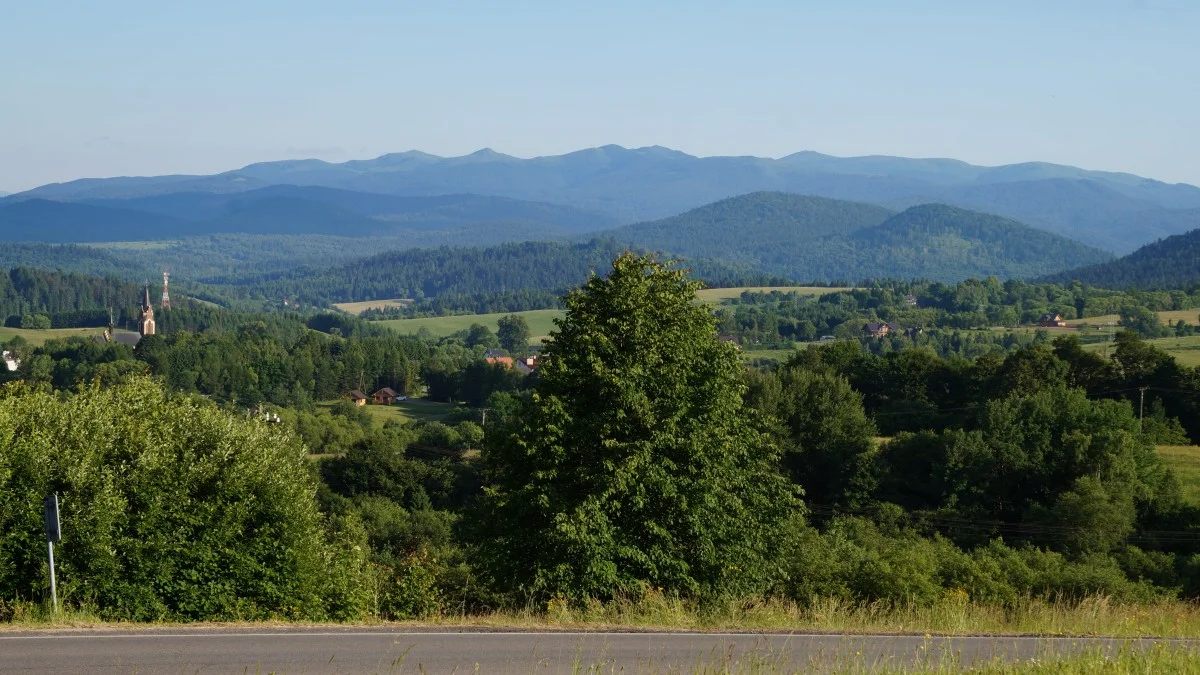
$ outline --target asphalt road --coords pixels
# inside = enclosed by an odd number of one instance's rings
[[[70,630],[0,633],[0,673],[148,674],[153,673],[522,673],[582,673],[747,672],[781,673],[856,666],[864,669],[932,664],[949,656],[958,667],[998,659],[1019,660],[1082,649],[1116,649],[1132,643],[1147,648],[1153,641],[993,637],[842,636],[838,635],[722,633],[640,633],[524,632],[339,628],[243,630],[211,628],[162,630]]]

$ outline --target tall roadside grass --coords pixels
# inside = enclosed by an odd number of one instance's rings
[[[1007,606],[972,602],[954,595],[933,606],[878,602],[858,603],[834,598],[820,598],[804,604],[777,600],[732,602],[702,606],[686,600],[652,592],[638,598],[576,604],[556,600],[519,609],[484,612],[448,612],[394,625],[415,625],[564,630],[650,630],[767,632],[774,631],[849,634],[981,635],[1102,636],[1122,638],[1197,638],[1200,634],[1200,603],[1165,599],[1151,602],[1117,603],[1104,596],[1092,596],[1079,601],[1025,599]],[[0,614],[0,630],[63,627],[109,626],[94,609],[74,607],[53,614],[46,603],[1,603],[6,611]],[[389,622],[367,619],[358,625],[384,625]],[[282,618],[266,623],[295,623]]]
[[[953,597],[931,607],[880,602],[858,603],[834,598],[815,599],[804,605],[786,601],[736,602],[704,607],[653,592],[645,597],[574,605],[554,600],[542,606],[480,614],[448,614],[433,619],[434,623],[482,626],[569,629],[641,629],[774,631],[850,633],[892,633],[958,635],[1004,634],[1017,635],[1145,637],[1190,638],[1200,636],[1200,603],[1168,600],[1132,604],[1114,602],[1104,596],[1092,596],[1079,601],[1051,601],[1029,598],[1007,606],[979,603]]]

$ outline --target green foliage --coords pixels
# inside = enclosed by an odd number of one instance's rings
[[[865,518],[838,517],[821,532],[803,527],[780,592],[801,602],[833,597],[858,602],[880,601],[899,606],[923,606],[972,601],[1014,607],[1031,598],[1078,600],[1100,594],[1119,602],[1152,600],[1163,592],[1144,581],[1130,581],[1115,560],[1099,555],[1073,561],[1061,554],[1031,547],[1012,548],[997,538],[973,550],[964,550],[941,536],[927,537],[908,527],[878,525]],[[1128,549],[1127,556],[1154,564],[1138,549]]]
[[[762,413],[778,420],[782,424],[781,434],[784,438],[784,466],[794,481],[803,487],[807,500],[814,504],[859,507],[868,499],[872,490],[871,461],[876,429],[864,411],[861,395],[852,389],[845,377],[795,368],[787,368],[778,375],[769,373],[761,376],[752,386],[748,402]]]
[[[497,335],[501,346],[510,353],[518,355],[527,352],[531,333],[530,328],[524,316],[513,314],[498,319],[498,331]]]
[[[27,314],[21,317],[20,328],[24,329],[43,330],[47,330],[51,328],[51,322],[49,317],[43,314]]]
[[[1162,337],[1166,334],[1166,330],[1156,314],[1144,307],[1134,306],[1128,306],[1121,309],[1119,325],[1124,329],[1133,331],[1143,337],[1148,338]]]
[[[1110,401],[1091,401],[1080,391],[1053,386],[1033,393],[1014,392],[988,405],[979,431],[949,430],[941,434],[901,435],[882,450],[880,498],[914,510],[947,511],[977,523],[959,534],[968,542],[990,528],[990,533],[1027,539],[1077,555],[1110,551],[1131,534],[1136,515],[1169,512],[1179,507],[1179,487],[1162,464],[1127,404]],[[1028,527],[1010,525],[1025,522]]]
[[[108,389],[89,388],[61,399],[44,390],[10,385],[0,395],[0,593],[7,597],[40,597],[46,586],[41,518],[42,496],[57,492],[62,503],[63,539],[56,551],[61,593],[67,602],[95,607],[107,618],[137,620],[359,618],[368,608],[359,595],[365,561],[337,533],[329,540],[312,496],[316,488],[302,450],[293,436],[263,423],[235,418],[209,404],[170,398],[159,385],[143,378]]]
[[[536,596],[603,597],[655,588],[707,598],[761,592],[775,575],[783,524],[798,510],[794,495],[775,468],[779,454],[769,438],[754,427],[749,410],[743,407],[738,360],[733,348],[717,340],[711,316],[694,302],[695,286],[678,269],[627,253],[616,259],[607,278],[595,277],[566,299],[567,313],[548,345],[535,392],[521,417],[491,431],[484,450],[488,487],[473,524],[477,561],[495,586]]]

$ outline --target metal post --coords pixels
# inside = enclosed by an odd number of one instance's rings
[[[53,610],[56,615],[58,611],[55,567],[54,562],[54,542],[61,540],[61,530],[58,499],[56,494],[50,494],[44,500],[44,523],[46,539],[48,547],[48,554]]]
[[[53,612],[57,615],[58,609],[55,568],[54,559],[54,547],[52,541],[47,541],[50,575],[50,581],[52,596],[52,602]]]

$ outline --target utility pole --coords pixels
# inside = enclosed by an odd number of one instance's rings
[[[1140,398],[1139,407],[1139,427],[1141,430],[1144,426],[1144,396],[1145,392],[1148,388],[1147,386],[1139,387]]]

